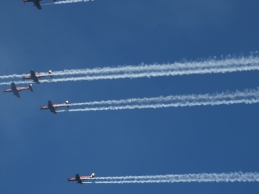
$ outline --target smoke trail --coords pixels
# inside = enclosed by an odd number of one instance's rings
[[[56,5],[60,4],[75,3],[84,2],[95,1],[93,0],[67,0],[63,1],[58,1],[53,3],[49,3],[41,4],[42,5]]]
[[[95,1],[93,0],[68,0],[64,1],[58,1],[52,4],[60,4],[73,3],[84,2]]]
[[[186,179],[184,180],[191,179],[212,179],[212,177],[222,178],[225,177],[231,177],[233,180],[234,176],[235,178],[240,177],[246,177],[251,180],[252,179],[259,178],[259,173],[257,172],[253,173],[249,172],[250,173],[237,172],[233,172],[231,173],[209,173],[189,174],[176,174],[158,175],[154,175],[134,176],[119,176],[101,177],[97,177],[94,179],[99,180],[114,180],[118,181],[125,180],[157,180],[155,179],[162,180],[172,180],[172,179],[177,180]]]
[[[136,103],[140,104],[149,103],[159,103],[164,102],[183,103],[181,104],[188,103],[193,103],[201,101],[206,102],[216,101],[233,100],[242,99],[240,100],[249,99],[259,99],[259,89],[255,89],[257,90],[246,90],[242,92],[241,91],[231,92],[233,93],[228,92],[212,94],[206,94],[194,95],[196,94],[188,95],[179,95],[163,97],[164,96],[149,98],[134,98],[122,100],[115,100],[99,101],[89,102],[75,103],[71,103],[70,106],[92,105],[113,105]]]
[[[232,68],[224,69],[211,68],[209,69],[195,69],[191,70],[191,69],[186,70],[170,71],[170,70],[159,72],[149,72],[129,73],[101,75],[94,75],[79,77],[58,78],[50,79],[43,79],[39,81],[42,83],[62,82],[73,81],[90,81],[97,80],[118,79],[123,79],[128,78],[132,79],[134,78],[153,77],[168,76],[185,75],[196,74],[217,73],[224,73],[228,72],[243,71],[248,69],[244,68],[238,68],[230,69]],[[30,81],[18,81],[14,83],[20,84],[24,84],[33,83]],[[11,83],[12,82],[0,82],[0,85],[7,85]],[[259,65],[258,67],[251,68],[248,70],[259,70]]]
[[[13,82],[16,84],[31,84],[34,82],[30,81],[10,81],[8,82],[0,82],[0,85],[9,85]]]
[[[175,96],[162,97],[150,98],[137,98],[122,100],[98,101],[93,102],[77,103],[73,103],[69,106],[88,105],[95,105],[106,104],[108,105],[115,104],[114,106],[92,107],[80,108],[80,109],[60,110],[56,112],[67,112],[90,111],[96,111],[115,110],[138,109],[144,109],[151,108],[155,109],[158,108],[181,107],[204,106],[211,105],[209,106],[219,105],[223,105],[238,104],[243,103],[248,104],[259,103],[259,89],[255,90],[246,90],[242,92],[238,91],[231,93],[227,92],[218,94],[191,95]]]
[[[170,175],[166,175],[144,176],[136,176],[114,177],[101,177],[96,179],[100,179],[105,181],[83,182],[85,184],[89,184],[93,183],[98,184],[109,184],[142,183],[172,183],[189,182],[187,183],[194,182],[247,182],[259,182],[259,173],[256,172],[252,173],[235,172],[233,173],[206,173],[196,174]]]
[[[223,100],[225,101],[209,102],[199,102],[193,103],[195,102],[189,103],[183,103],[185,104],[177,103],[166,104],[144,105],[134,105],[116,106],[103,107],[91,108],[76,109],[64,110],[60,110],[55,112],[75,112],[82,111],[80,112],[91,111],[97,111],[116,110],[124,110],[129,109],[127,110],[138,109],[144,109],[151,108],[155,109],[160,108],[179,107],[183,107],[190,106],[188,107],[197,106],[203,106],[212,105],[210,106],[219,105],[223,105],[238,104],[243,103],[248,104],[259,103],[259,99],[254,99],[249,100],[233,100],[229,101]]]
[[[13,74],[11,75],[6,75],[0,76],[0,79],[4,79],[15,78],[22,78],[22,76],[25,76],[29,74]]]
[[[259,70],[259,57],[252,55],[248,57],[243,57],[218,60],[214,59],[195,62],[189,62],[166,64],[156,64],[150,65],[144,64],[137,66],[127,66],[111,67],[88,69],[74,69],[70,70],[58,71],[53,72],[53,76],[57,76],[86,75],[83,77],[76,77],[53,79],[52,81],[48,80],[42,80],[42,82],[49,82],[72,81],[82,81],[86,80],[91,81],[91,80],[110,79],[136,78],[149,77],[167,76],[186,75],[195,74],[218,73],[223,73],[241,71],[246,71]],[[12,78],[16,78],[21,77],[26,74],[20,75],[13,74],[15,75],[8,75],[0,76],[0,79]],[[56,3],[60,4],[60,2],[71,2],[69,1],[61,1]]]
[[[95,74],[120,74],[131,73],[129,74],[148,72],[163,72],[172,71],[172,75],[195,74],[200,72],[203,73],[222,73],[238,71],[244,71],[259,70],[259,57],[250,56],[250,57],[235,58],[231,59],[219,60],[207,60],[199,62],[186,62],[182,63],[162,64],[155,64],[151,65],[143,64],[139,66],[130,66],[108,67],[103,68],[85,69],[76,69],[60,71],[54,73],[53,75],[65,75],[88,74],[86,75]]]

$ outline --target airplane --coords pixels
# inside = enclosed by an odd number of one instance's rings
[[[32,70],[31,69],[30,74],[29,76],[23,76],[22,78],[23,80],[27,79],[31,79],[38,84],[40,83],[38,79],[42,77],[50,76],[52,78],[54,77],[51,75],[52,71],[50,69],[47,74],[35,74],[34,70]]]
[[[68,107],[69,109],[68,101],[64,101],[66,102],[63,104],[52,104],[52,103],[49,99],[48,104],[47,106],[40,106],[40,108],[41,110],[48,109],[54,114],[58,114],[57,113],[55,109],[61,107]]]
[[[4,92],[13,92],[13,94],[19,98],[20,98],[19,91],[27,90],[31,90],[33,92],[32,84],[30,84],[26,87],[16,87],[15,83],[11,83],[11,88],[7,89],[6,89],[2,92],[6,93]]]
[[[42,9],[40,3],[41,0],[21,0],[25,3],[26,2],[33,2],[34,3],[34,7],[35,5],[40,11]],[[56,0],[52,0],[55,2],[56,2]]]
[[[75,177],[66,179],[69,181],[76,181],[80,184],[82,184],[83,179],[84,180],[91,179],[95,177],[95,173],[93,173],[89,176],[79,176],[79,174],[76,174]]]

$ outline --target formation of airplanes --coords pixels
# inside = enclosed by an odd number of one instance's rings
[[[8,88],[3,91],[4,93],[7,92],[13,92],[13,93],[16,97],[20,98],[19,92],[22,91],[27,90],[31,90],[29,91],[33,92],[32,84],[27,85],[29,86],[20,87],[22,86],[17,87],[12,81],[11,86],[11,88]],[[54,104],[49,100],[47,106],[40,106],[40,109],[43,110],[49,109],[51,113],[57,114],[56,109],[61,107],[65,107],[69,108],[68,100],[67,102],[66,100],[63,104]],[[51,73],[53,72],[50,69],[47,73],[43,74],[36,74],[33,69],[30,72],[30,75],[23,76],[22,79],[31,79],[38,84],[40,83],[39,80],[39,78],[48,76],[52,77]],[[78,174],[75,175],[75,177],[69,178],[66,180],[71,181],[76,181],[80,184],[83,184],[83,180],[87,180],[92,179],[95,177],[95,173],[93,173],[89,176],[81,176]],[[22,0],[25,1],[27,0]]]
[[[93,179],[95,177],[95,173],[93,173],[89,176],[81,176],[78,174],[75,175],[75,177],[69,178],[66,180],[71,181],[76,181],[80,184],[83,184],[83,180]]]
[[[20,86],[18,87],[14,84],[16,83],[11,83],[11,88],[6,89],[2,92],[13,92],[14,95],[18,98],[20,98],[20,94],[19,93],[20,91],[29,90],[32,92],[33,92],[32,84],[30,84],[27,86],[24,87]],[[53,76],[51,75],[52,71],[50,69],[47,73],[43,74],[35,73],[34,70],[31,70],[30,73],[30,75],[23,76],[22,79],[31,79],[38,84],[40,83],[39,80],[39,78],[50,76],[52,78]],[[63,107],[68,107],[69,109],[68,101],[64,101],[66,102],[62,104],[53,104],[49,99],[47,106],[41,106],[40,109],[42,110],[49,109],[52,113],[57,114],[56,109],[56,108]]]
[[[33,92],[32,84],[30,84],[26,87],[20,87],[22,86],[16,87],[15,83],[11,83],[11,88],[6,89],[3,91],[4,93],[7,92],[13,92],[13,94],[19,98],[20,98],[19,92],[25,90],[29,90]],[[34,70],[31,70],[30,73],[31,74],[27,76],[23,76],[22,79],[31,79],[38,84],[40,83],[38,79],[42,77],[44,77],[48,76],[53,77],[51,74],[52,72],[51,70],[47,71],[49,72],[45,74],[35,74]]]
[[[27,90],[31,90],[29,91],[33,92],[32,84],[27,85],[29,86],[21,87],[22,86],[16,87],[15,83],[11,83],[11,88],[6,89],[2,92],[13,92],[13,93],[16,97],[20,98],[19,92],[22,91]],[[52,78],[53,76],[51,75],[52,71],[50,70],[45,74],[36,74],[33,69],[30,71],[30,75],[24,76],[22,78],[23,80],[28,79],[32,79],[35,83],[39,84],[39,78],[50,76]],[[54,104],[49,100],[47,106],[40,106],[40,109],[43,110],[49,109],[53,114],[57,114],[56,109],[57,108],[61,107],[65,107],[69,108],[68,101],[64,101],[66,102],[62,104]],[[75,177],[69,178],[66,180],[71,181],[76,181],[80,184],[83,184],[83,180],[87,180],[92,179],[95,177],[95,173],[93,173],[89,176],[81,176],[78,174],[75,175]],[[42,8],[40,4],[40,1],[42,0],[21,0],[25,3],[28,2],[32,2],[37,9],[41,10]],[[56,2],[56,0],[52,0],[55,2]]]
[[[40,2],[42,0],[21,0],[25,3],[26,2],[33,2],[34,3],[34,7],[35,5],[40,11],[42,8],[40,4]],[[52,0],[55,2],[56,2],[56,0]]]

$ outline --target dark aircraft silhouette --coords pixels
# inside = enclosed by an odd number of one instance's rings
[[[15,83],[11,83],[11,88],[7,89],[6,89],[2,92],[6,93],[4,92],[13,92],[13,94],[19,98],[20,98],[19,91],[28,90],[29,90],[33,91],[32,86],[32,84],[30,84],[26,87],[16,87]]]
[[[75,177],[71,178],[66,179],[69,181],[76,181],[80,184],[82,184],[83,179],[84,180],[91,179],[95,177],[95,173],[93,173],[89,176],[81,176],[78,174],[75,175]]]
[[[40,109],[42,110],[49,109],[53,114],[57,114],[56,110],[54,109],[61,107],[68,107],[69,109],[68,101],[64,101],[66,102],[63,104],[52,104],[52,103],[49,99],[48,104],[47,106],[41,106]]]
[[[38,79],[42,77],[50,76],[51,78],[54,76],[51,75],[52,71],[50,70],[49,69],[48,73],[44,74],[35,74],[34,70],[31,70],[30,73],[31,74],[27,76],[23,76],[22,79],[31,79],[38,84],[40,83]]]
[[[34,7],[35,5],[40,11],[42,9],[40,3],[41,0],[21,0],[25,3],[26,2],[33,2],[34,3]],[[52,0],[55,2],[56,2],[56,0]]]

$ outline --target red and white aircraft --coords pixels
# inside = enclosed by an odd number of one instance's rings
[[[21,0],[25,3],[26,2],[33,2],[34,3],[34,7],[35,5],[40,11],[42,8],[40,4],[40,2],[42,0]],[[56,0],[52,0],[55,2],[56,2]]]
[[[32,84],[30,84],[26,87],[16,87],[15,83],[11,83],[11,88],[6,89],[3,91],[4,93],[7,92],[13,92],[13,94],[19,98],[20,98],[19,91],[28,90],[32,91],[33,93]]]
[[[62,104],[52,104],[52,103],[49,99],[48,104],[47,106],[40,106],[41,111],[42,110],[49,109],[52,113],[57,114],[56,110],[54,109],[61,107],[68,107],[69,109],[68,101],[64,101],[66,102]]]
[[[95,177],[95,173],[93,173],[89,176],[79,176],[79,174],[76,174],[75,177],[66,179],[69,181],[76,181],[81,184],[82,184],[83,179],[84,180],[91,179]]]
[[[22,79],[31,79],[38,84],[40,83],[38,79],[42,77],[45,77],[50,76],[51,78],[54,76],[51,75],[52,71],[50,70],[45,74],[35,74],[34,70],[31,70],[30,73],[31,74],[27,76],[23,76]]]

